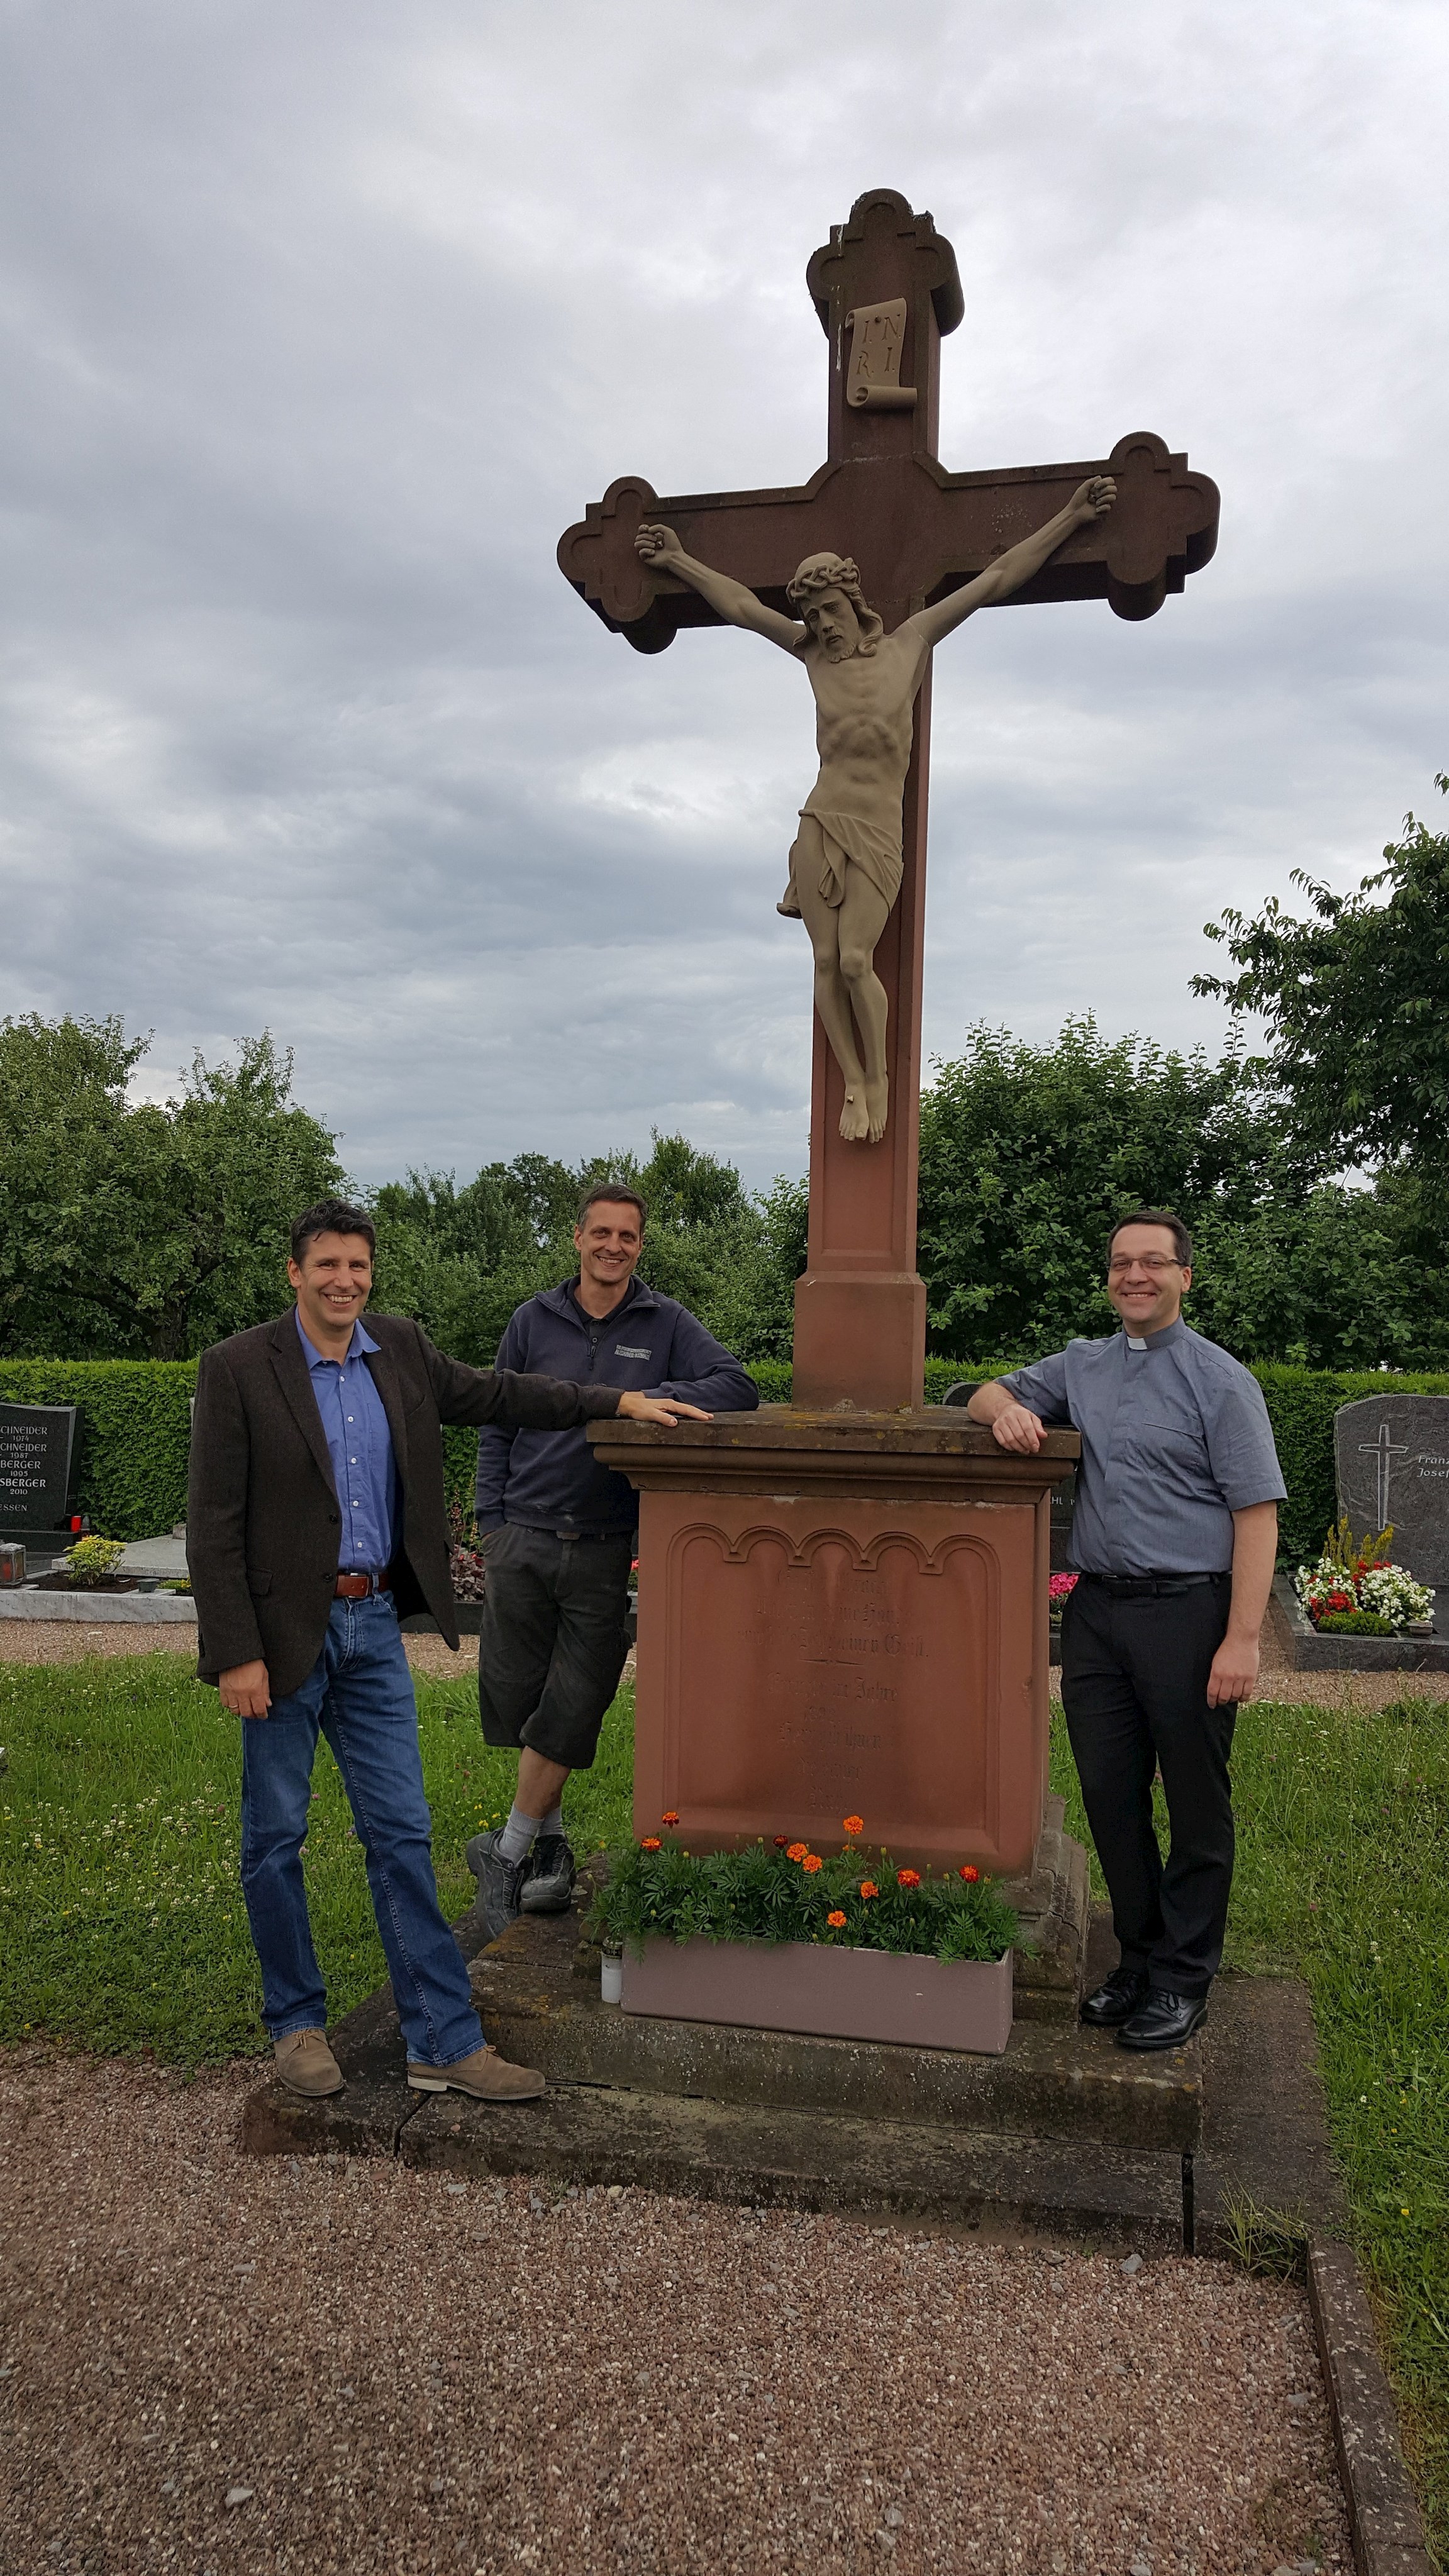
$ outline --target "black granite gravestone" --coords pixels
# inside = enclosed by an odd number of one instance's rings
[[[0,1403],[0,1534],[57,1533],[66,1519],[76,1420],[75,1407]]]
[[[1340,1510],[1348,1515],[1356,1536],[1393,1524],[1392,1557],[1418,1580],[1433,1587],[1449,1586],[1449,1396],[1386,1392],[1340,1408],[1335,1417],[1335,1462]]]

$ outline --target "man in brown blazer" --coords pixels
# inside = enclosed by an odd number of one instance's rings
[[[298,1302],[285,1316],[214,1346],[200,1361],[191,1448],[187,1552],[199,1624],[199,1674],[243,1723],[241,1875],[279,2077],[308,2098],[338,2091],[344,2081],[325,2036],[325,1993],[313,1946],[301,1866],[317,1737],[325,1733],[349,1795],[408,2054],[408,2083],[422,2092],[457,2089],[483,2101],[517,2101],[543,2092],[542,2075],[510,2065],[484,2043],[461,1954],[438,1904],[411,1678],[398,1621],[426,1607],[451,1646],[459,1645],[444,1502],[442,1421],[558,1431],[619,1413],[669,1426],[697,1407],[537,1375],[472,1369],[439,1353],[414,1321],[384,1316],[360,1322],[371,1286],[375,1230],[366,1212],[330,1199],[295,1220],[288,1274]]]

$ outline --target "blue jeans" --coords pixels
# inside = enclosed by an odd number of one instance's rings
[[[408,2057],[418,2063],[449,2065],[484,2044],[462,1955],[439,1906],[431,1857],[431,1818],[424,1793],[413,1684],[390,1594],[360,1600],[335,1599],[321,1656],[305,1682],[262,1720],[242,1720],[241,1877],[254,1944],[262,1967],[264,2023],[274,2040],[300,2028],[325,2027],[326,1997],[311,1934],[300,1853],[307,1831],[311,1780],[319,1731],[325,1735],[342,1775],[360,1842]]]

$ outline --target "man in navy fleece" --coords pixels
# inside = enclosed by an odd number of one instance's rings
[[[487,1567],[479,1668],[480,1713],[485,1741],[521,1753],[515,1802],[503,1827],[473,1837],[466,1856],[478,1882],[478,1910],[492,1939],[523,1911],[563,1911],[571,1900],[575,1860],[564,1833],[560,1798],[571,1770],[589,1767],[625,1661],[628,1578],[635,1545],[637,1498],[625,1475],[599,1465],[583,1434],[513,1432],[484,1427],[479,1440],[476,1512]],[[636,1278],[647,1211],[636,1191],[617,1183],[598,1186],[585,1199],[573,1238],[581,1269],[572,1283],[538,1294],[516,1310],[499,1345],[498,1366],[674,1399],[685,1416],[755,1410],[759,1392],[741,1365],[686,1308]]]

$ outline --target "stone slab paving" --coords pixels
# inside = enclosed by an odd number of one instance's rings
[[[832,2216],[750,2211],[602,2186],[589,2195],[520,2178],[474,2183],[386,2158],[243,2157],[236,2132],[255,2063],[185,2084],[165,2072],[27,2050],[0,2059],[0,2521],[17,2567],[91,2576],[508,2574],[517,2568],[637,2576],[780,2568],[846,2576],[872,2569],[1035,2576],[1255,2576],[1310,2566],[1345,2576],[1352,2560],[1308,2307],[1302,2291],[1180,2256],[1123,2263],[1045,2246],[1028,2252]]]

